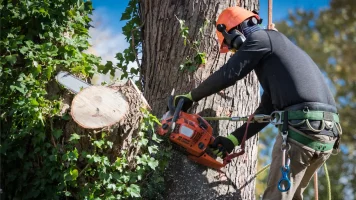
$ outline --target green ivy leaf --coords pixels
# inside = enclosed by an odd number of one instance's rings
[[[76,148],[72,151],[69,151],[67,156],[67,160],[70,161],[76,161],[78,159],[79,155],[79,154]]]
[[[57,139],[63,134],[62,130],[58,129],[54,129],[52,132],[53,136]]]
[[[109,141],[107,141],[107,145],[108,145],[111,150],[113,146],[113,142]]]
[[[65,113],[62,117],[63,120],[68,120],[66,121],[70,120],[71,116],[67,113]]]
[[[194,58],[195,62],[199,65],[200,64],[206,64],[206,54],[201,52],[197,53],[197,54]]]
[[[24,46],[22,46],[19,50],[21,54],[25,55],[24,54],[30,49],[28,47]]]
[[[80,139],[80,135],[79,135],[75,133],[73,133],[70,138],[69,141],[75,141]]]
[[[102,140],[98,140],[100,141],[94,141],[94,145],[101,149],[103,144],[104,144],[104,141]]]
[[[35,98],[30,98],[30,104],[34,106],[38,106],[39,104]]]
[[[148,150],[150,154],[154,154],[158,152],[158,146],[156,145],[152,146],[150,146],[149,145]]]
[[[148,139],[144,138],[141,138],[138,142],[139,145],[142,146],[146,146],[148,142]]]
[[[45,72],[47,79],[48,80],[51,78],[53,70],[53,67],[51,66],[47,66],[47,69],[46,67]]]
[[[140,188],[139,186],[135,184],[131,184],[127,189],[127,191],[130,195],[132,197],[141,197],[140,192]]]
[[[25,89],[24,87],[20,87],[15,85],[11,85],[10,88],[12,91],[16,90],[23,94],[26,94]]]
[[[13,55],[9,55],[5,57],[6,61],[10,63],[12,65],[14,65],[16,63],[17,59],[17,54],[11,54]]]
[[[160,143],[162,140],[163,142],[163,140],[157,137],[157,134],[153,134],[152,139],[152,140],[158,142],[156,143]]]
[[[72,180],[76,180],[78,176],[78,170],[76,169],[74,169],[70,171],[70,175],[72,176]]]
[[[68,196],[72,196],[70,192],[69,191],[65,191],[64,193],[66,197],[67,196],[68,198]]]
[[[92,157],[94,162],[97,163],[99,163],[101,161],[101,157],[96,155],[93,155]]]
[[[147,161],[148,166],[152,169],[155,170],[155,169],[158,165],[159,164],[158,161],[153,158],[149,158],[148,163]]]

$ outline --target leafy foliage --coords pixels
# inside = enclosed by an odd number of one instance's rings
[[[160,122],[146,110],[141,110],[145,115],[141,126],[141,130],[136,138],[133,139],[133,146],[140,146],[140,154],[135,157],[136,161],[134,169],[129,164],[126,150],[122,150],[120,156],[112,160],[110,154],[108,154],[113,147],[113,143],[108,140],[110,133],[102,132],[99,137],[96,132],[88,136],[73,134],[69,140],[70,144],[66,146],[68,149],[62,157],[62,166],[66,169],[63,175],[65,182],[66,190],[64,194],[67,196],[73,196],[77,199],[84,199],[98,197],[105,199],[115,199],[138,198],[142,198],[142,193],[146,194],[149,189],[147,189],[147,178],[151,177],[151,174],[160,174],[160,170],[164,169],[167,165],[163,162],[159,162],[159,160],[166,160],[170,154],[164,151],[157,146],[161,141],[153,132],[155,124]],[[88,150],[79,152],[75,147],[75,145],[81,137],[90,137],[91,146]],[[78,172],[78,160],[82,166],[85,162],[85,167]],[[151,141],[156,144],[149,144],[149,137]],[[159,184],[160,182],[154,183]]]
[[[141,152],[136,158],[136,168],[129,168],[124,148],[119,157],[112,160],[106,152],[113,148],[113,143],[108,140],[110,132],[85,135],[74,133],[66,133],[63,127],[71,119],[69,114],[60,115],[62,95],[57,91],[54,76],[60,70],[70,71],[78,76],[86,78],[93,75],[96,68],[100,71],[106,70],[111,64],[101,65],[100,58],[82,52],[89,47],[88,38],[88,31],[91,19],[89,17],[93,10],[91,2],[79,0],[63,0],[55,1],[23,0],[15,1],[5,0],[0,4],[1,22],[0,47],[0,70],[1,142],[0,146],[1,160],[1,167],[2,199],[62,199],[66,197],[72,197],[78,199],[107,199],[140,198],[144,195],[149,196],[151,188],[158,186],[148,185],[147,177],[155,176],[158,185],[160,181],[159,170],[164,168],[164,158],[170,155],[162,149],[158,150],[159,141],[153,133],[153,126],[159,121],[146,111],[142,110],[145,115],[142,124],[140,133],[134,141],[135,145],[141,147]],[[89,140],[89,149],[78,149],[78,141],[84,138]],[[156,140],[154,145],[149,143],[151,137]],[[128,56],[124,56],[123,63],[127,63]],[[132,0],[133,13],[136,8]],[[131,28],[130,24],[127,29]]]
[[[51,96],[48,86],[53,79],[55,72],[63,69],[67,69],[85,76],[90,76],[94,71],[93,67],[99,63],[99,59],[95,56],[82,53],[88,46],[88,29],[90,20],[88,16],[92,11],[92,3],[73,0],[60,1],[2,1],[1,8],[0,62],[1,112],[1,152],[2,158],[1,163],[3,171],[2,178],[6,198],[18,198],[24,199],[35,198],[57,198],[52,195],[64,190],[65,177],[60,173],[65,169],[59,163],[62,149],[54,144],[59,142],[62,134],[60,130],[51,129],[51,121],[56,120],[61,120],[59,113],[61,102],[58,97]],[[73,168],[71,174],[75,177],[76,172]],[[71,154],[70,159],[74,159],[75,155]]]
[[[202,27],[199,28],[198,36],[192,41],[189,37],[189,29],[185,24],[185,20],[182,20],[177,18],[179,22],[180,26],[180,34],[183,39],[184,46],[188,46],[193,52],[194,53],[190,54],[194,56],[187,56],[184,61],[180,66],[180,70],[184,71],[185,70],[189,71],[190,72],[194,72],[201,65],[207,64],[206,63],[206,53],[200,51],[201,40],[203,36],[206,27],[208,26],[209,22],[208,20],[205,21]]]

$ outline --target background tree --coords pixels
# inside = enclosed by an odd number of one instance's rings
[[[236,1],[213,0],[195,1],[178,1],[172,0],[162,1],[156,0],[154,1],[140,1],[143,26],[143,44],[142,73],[144,85],[144,94],[152,108],[155,115],[162,116],[166,111],[166,102],[171,91],[174,87],[177,94],[188,92],[208,77],[212,73],[223,65],[232,54],[219,54],[215,30],[215,21],[223,9],[235,5]],[[184,155],[175,152],[166,171],[166,194],[164,195],[166,199],[226,199],[230,197],[237,199],[254,199],[255,181],[252,177],[256,172],[257,136],[248,140],[245,155],[233,161],[227,169],[227,180],[223,181],[218,178],[219,174],[189,161]],[[253,113],[259,102],[259,88],[256,75],[252,73],[235,85],[222,91],[218,94],[212,95],[200,101],[191,111],[206,116],[241,115],[247,115]],[[212,123],[215,135],[225,136],[242,124],[223,121]],[[259,1],[240,1],[240,5],[250,10],[258,9]]]
[[[356,95],[356,78],[354,74],[356,73],[356,66],[354,53],[356,50],[356,45],[355,41],[356,35],[356,16],[354,13],[356,9],[356,2],[352,0],[331,0],[329,8],[323,9],[316,13],[312,11],[298,10],[289,14],[289,16],[286,20],[276,24],[277,29],[288,37],[309,54],[322,70],[328,77],[326,80],[333,86],[332,89],[335,95],[343,129],[341,153],[336,156],[332,156],[327,162],[330,176],[333,199],[355,199],[354,188],[356,188],[355,173],[355,148],[354,144],[356,139],[354,135],[356,127],[356,123],[353,122],[356,116]],[[320,176],[319,199],[327,199],[325,176],[322,168],[319,172]],[[311,189],[307,194],[313,195]],[[311,183],[308,188],[313,188]]]

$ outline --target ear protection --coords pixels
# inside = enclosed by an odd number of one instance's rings
[[[228,33],[226,30],[226,26],[223,24],[218,24],[217,26],[217,30],[222,33],[222,34],[224,37],[224,41],[228,46],[230,50],[232,48],[237,50],[243,44],[246,39],[244,35],[239,31],[235,28],[234,28]]]
[[[262,23],[262,19],[258,20],[257,18],[253,17],[250,18],[244,21],[239,25],[235,28],[232,28],[228,33],[226,30],[226,26],[223,24],[218,24],[217,26],[217,30],[222,33],[222,34],[224,37],[224,41],[228,46],[230,50],[232,48],[238,50],[242,44],[243,44],[246,39],[245,36],[239,31],[242,31],[244,28]]]

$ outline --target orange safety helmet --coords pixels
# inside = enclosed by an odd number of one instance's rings
[[[234,7],[230,7],[223,10],[221,14],[220,14],[216,23],[216,25],[223,24],[225,25],[227,31],[229,31],[233,28],[245,21],[247,19],[251,17],[256,17],[258,21],[260,18],[257,13],[252,12],[240,7],[236,6]],[[219,31],[217,29],[216,33],[217,33],[218,40],[220,47],[220,53],[226,53],[229,51],[228,47],[224,42],[224,38],[223,34]]]

